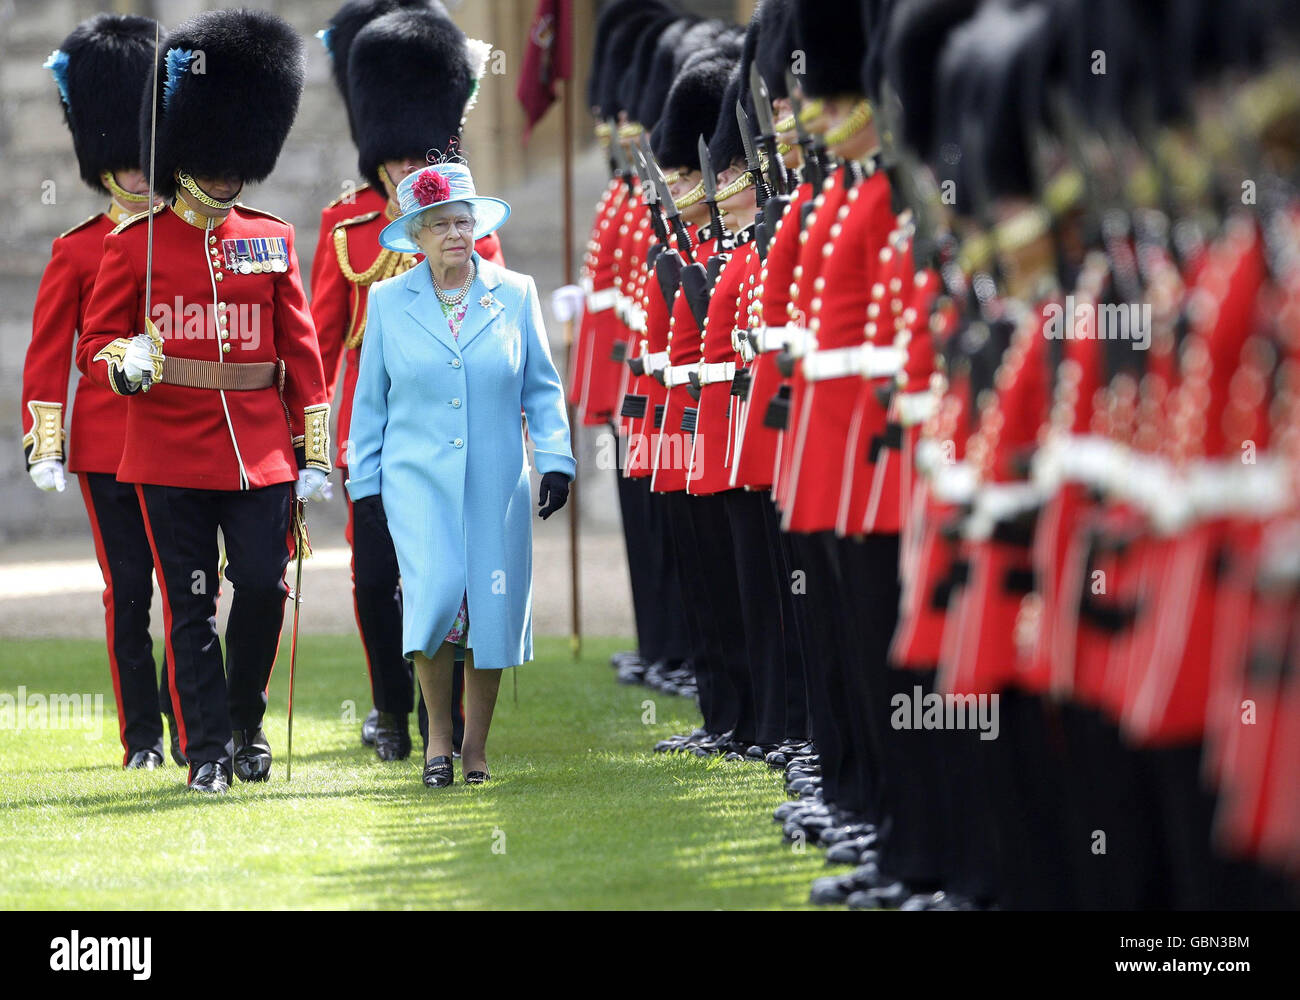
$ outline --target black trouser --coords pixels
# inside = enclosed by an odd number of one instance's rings
[[[784,565],[778,524],[767,492],[736,489],[721,493],[732,534],[740,606],[756,711],[756,742],[766,745],[806,736],[807,718],[802,656],[794,616],[790,576]]]
[[[163,731],[160,713],[172,714],[172,707],[165,660],[160,684],[149,629],[154,565],[135,486],[118,482],[113,475],[104,473],[81,473],[80,482],[94,540],[97,559],[105,581],[104,600],[108,656],[111,669],[125,763],[134,753],[150,749],[162,755]]]
[[[222,491],[147,485],[137,486],[163,594],[171,677],[183,749],[193,771],[204,763],[217,762],[230,772],[233,730],[259,727],[267,705],[266,689],[278,649],[288,588],[283,577],[290,558],[290,521],[294,491],[292,482],[246,491]],[[226,634],[225,663],[216,628],[220,529],[227,559],[225,575],[234,588]]]
[[[807,625],[805,671],[809,715],[822,769],[822,788],[825,801],[847,808],[860,808],[845,780],[846,763],[851,752],[852,730],[845,703],[843,673],[853,654],[842,611],[842,587],[838,564],[837,541],[831,532],[790,535],[791,553],[792,592],[797,614],[801,612]]]
[[[743,702],[745,696],[737,682],[740,674],[745,674],[744,683],[747,687],[748,679],[743,660],[743,637],[739,637],[739,612],[734,591],[730,595],[713,591],[721,530],[726,531],[725,514],[714,497],[691,497],[680,491],[663,495],[680,578],[705,730],[716,735],[737,730],[744,722],[752,726],[752,696],[748,712]]]
[[[355,614],[366,658],[374,707],[382,712],[408,714],[412,711],[413,667],[402,651],[402,598],[399,569],[394,546],[382,509],[376,510],[365,504],[360,519],[348,497],[348,522],[346,533],[352,552],[352,572]],[[463,734],[464,720],[461,693],[463,686],[463,668],[458,664],[454,675],[453,718],[454,744],[459,747]],[[421,698],[418,708],[420,734],[427,740],[427,712]],[[343,477],[346,482],[347,472],[344,468]]]
[[[687,658],[690,652],[684,627],[684,614],[675,549],[664,540],[664,514],[662,495],[650,492],[650,477],[628,478],[617,474],[618,492],[636,626],[638,654],[648,663],[663,661],[676,664]]]
[[[857,784],[856,811],[874,822],[881,822],[886,783],[897,776],[886,774],[884,741],[895,732],[890,726],[890,692],[888,656],[899,615],[900,587],[898,575],[899,536],[890,534],[836,540],[845,606],[841,608],[853,655],[844,674],[846,716],[851,721],[855,752],[850,757],[851,773]]]

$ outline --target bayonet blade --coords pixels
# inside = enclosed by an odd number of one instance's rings
[[[755,109],[760,129],[760,134],[764,136],[775,136],[775,130],[770,95],[755,64],[751,63],[750,68],[750,83],[751,95]]]
[[[702,178],[706,194],[706,201],[711,204],[716,201],[717,188],[716,177],[709,157],[708,146],[702,134],[698,139],[697,147],[701,165]]]
[[[747,167],[750,172],[757,176],[760,172],[760,163],[753,139],[751,123],[741,101],[737,99],[736,106],[736,114],[746,158]]]
[[[805,128],[801,118],[803,106],[801,85],[793,72],[787,68],[785,75],[787,90],[791,103],[798,141],[801,145],[810,142],[812,138]]]

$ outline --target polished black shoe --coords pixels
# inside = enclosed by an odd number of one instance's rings
[[[877,836],[872,834],[866,836],[840,841],[832,844],[827,850],[826,859],[827,864],[841,864],[862,865],[872,861],[878,861],[878,854],[876,850]]]
[[[254,729],[235,730],[233,734],[234,753],[233,758],[233,767],[234,775],[244,782],[260,782],[268,780],[271,772],[272,758],[270,746],[263,731],[260,726]]]
[[[616,678],[619,684],[633,685],[647,683],[648,667],[639,657],[631,657],[619,663],[617,667]]]
[[[372,708],[363,722],[361,733],[361,740],[363,745],[368,746],[372,746],[376,745],[379,713],[377,709]]]
[[[192,791],[219,794],[224,794],[229,790],[230,778],[223,766],[217,762],[208,762],[197,767],[188,783],[188,789]]]
[[[452,785],[454,781],[452,758],[445,755],[432,758],[426,762],[423,773],[423,783],[428,787],[442,788]]]
[[[466,771],[463,778],[466,785],[481,785],[490,780],[491,776],[489,771],[485,770]]]
[[[897,909],[912,896],[911,892],[902,882],[894,882],[852,893],[846,901],[849,909]]]
[[[809,901],[818,905],[828,905],[844,903],[857,890],[850,876],[826,876],[814,880],[810,892]]]
[[[162,755],[152,749],[143,749],[132,754],[124,766],[125,769],[133,769],[154,770],[163,765]]]
[[[164,713],[163,717],[166,719],[169,733],[169,749],[170,755],[176,765],[180,767],[188,767],[188,762],[181,748],[179,727],[174,714]]]
[[[639,661],[641,658],[638,652],[633,650],[618,651],[611,655],[610,660],[610,665],[615,668],[620,667],[625,661],[635,660]]]
[[[820,834],[820,843],[826,846],[833,846],[846,841],[860,842],[869,840],[866,847],[875,842],[876,830],[873,825],[864,823],[850,823],[825,829]]]
[[[380,712],[378,716],[378,724],[376,734],[375,748],[378,758],[383,761],[394,761],[403,760],[409,757],[412,747],[409,729],[408,713],[388,713]]]

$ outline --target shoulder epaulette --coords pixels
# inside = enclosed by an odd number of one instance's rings
[[[349,199],[355,200],[357,194],[372,187],[367,181],[340,195],[325,206],[326,209],[334,208],[343,203]]]
[[[111,234],[118,234],[134,224],[144,219],[149,215],[149,211],[147,210],[126,218],[113,229]],[[152,211],[156,214],[166,208],[166,204],[161,204],[154,207]]]
[[[83,228],[99,219],[103,213],[97,213],[92,215],[65,231],[59,234],[58,238],[63,238]]]
[[[362,224],[373,220],[381,214],[381,210],[375,209],[357,216],[345,219],[336,223],[334,227],[336,229]]]
[[[292,225],[288,221],[270,212],[253,207],[236,201],[235,207],[240,209],[241,211],[269,218],[286,225]]]

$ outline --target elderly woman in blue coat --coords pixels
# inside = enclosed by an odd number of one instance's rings
[[[432,788],[453,784],[451,719],[452,673],[456,645],[465,648],[466,721],[462,747],[463,780],[473,785],[488,780],[486,744],[502,670],[533,659],[531,502],[522,412],[541,479],[539,513],[544,519],[564,505],[575,468],[561,382],[551,357],[534,280],[481,259],[473,242],[500,227],[511,211],[505,201],[477,195],[467,165],[453,162],[432,165],[407,176],[397,187],[401,215],[381,232],[380,243],[391,250],[425,254],[425,263],[372,286],[350,431],[348,489],[359,516],[386,517],[395,547],[403,584],[403,648],[414,660],[431,725],[423,781]]]

